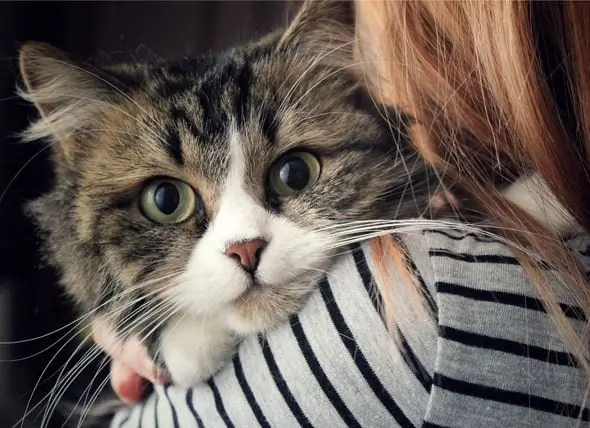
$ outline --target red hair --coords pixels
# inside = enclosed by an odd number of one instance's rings
[[[590,373],[590,355],[587,337],[582,337],[575,331],[558,304],[548,273],[539,268],[540,257],[555,266],[560,280],[564,282],[585,312],[590,315],[590,286],[584,272],[563,241],[505,198],[501,192],[502,186],[520,176],[535,173],[539,174],[560,202],[586,230],[590,225],[590,77],[587,71],[590,61],[590,3],[580,2],[561,3],[513,1],[375,1],[357,1],[358,51],[365,64],[368,83],[381,102],[403,106],[418,119],[413,131],[413,143],[425,159],[448,177],[469,197],[471,209],[487,222],[498,226],[498,234],[511,243],[564,338],[583,367]],[[395,322],[395,296],[385,274],[385,260],[400,259],[400,253],[391,237],[377,238],[373,244],[382,273],[377,280],[389,326]]]

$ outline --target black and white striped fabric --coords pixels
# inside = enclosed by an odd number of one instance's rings
[[[368,245],[363,245],[340,259],[301,313],[265,337],[252,337],[244,342],[233,362],[207,383],[189,390],[174,387],[160,388],[143,404],[120,412],[112,421],[112,428],[245,427],[525,427],[558,427],[588,425],[589,410],[582,406],[588,381],[563,342],[523,270],[505,245],[477,236],[439,229],[402,236],[413,262],[413,271],[425,297],[426,305],[411,305],[408,278],[391,270],[396,285],[398,340],[394,341],[381,319],[372,286],[371,254]],[[582,328],[584,317],[563,286],[556,283],[556,291],[566,312],[576,327]],[[582,259],[590,264],[587,236],[570,241]]]

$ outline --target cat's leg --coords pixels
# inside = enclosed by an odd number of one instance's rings
[[[162,333],[159,343],[160,347],[160,357],[163,361],[174,383],[186,387],[193,386],[207,379],[231,359],[235,351],[238,340],[235,335],[230,332],[224,324],[213,318],[199,318],[186,316],[171,322]]]

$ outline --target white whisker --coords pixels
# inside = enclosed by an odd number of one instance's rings
[[[317,56],[310,64],[301,74],[295,82],[287,92],[277,110],[277,115],[282,114],[287,103],[292,105],[290,97],[297,87],[300,84],[310,71],[311,71],[321,63],[321,61],[333,53],[343,48],[352,44],[352,42],[348,42],[337,46],[330,50],[328,50],[324,53]]]

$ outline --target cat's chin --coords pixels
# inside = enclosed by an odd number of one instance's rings
[[[300,283],[294,283],[280,286],[264,284],[260,284],[250,287],[235,300],[227,312],[225,319],[228,327],[238,335],[246,335],[268,331],[286,320],[292,315],[300,311],[315,287],[316,281],[311,281],[306,277],[307,281]]]

